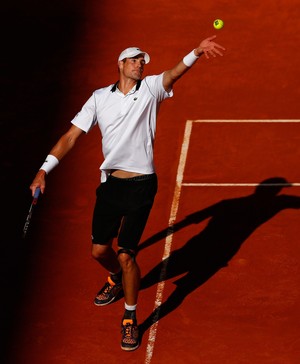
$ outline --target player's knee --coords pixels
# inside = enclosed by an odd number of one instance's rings
[[[92,249],[91,254],[93,259],[94,258],[96,260],[104,259],[107,255],[108,254],[108,250],[112,248],[108,245],[92,244]]]
[[[118,258],[119,262],[122,267],[126,266],[131,265],[134,263],[135,263],[135,253],[133,250],[122,248],[121,247],[118,251]]]

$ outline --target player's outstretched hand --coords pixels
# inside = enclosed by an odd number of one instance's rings
[[[204,54],[207,59],[210,56],[216,57],[218,55],[223,56],[223,53],[220,51],[225,51],[225,48],[222,46],[213,41],[216,37],[216,35],[214,35],[203,40],[198,47],[197,49],[196,47],[196,52],[200,55],[201,53],[205,53]]]

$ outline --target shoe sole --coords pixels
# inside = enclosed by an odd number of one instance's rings
[[[137,346],[133,347],[123,347],[121,344],[121,349],[125,351],[131,351],[135,350],[139,347],[139,343],[138,342]]]
[[[94,301],[94,305],[99,306],[103,306],[107,305],[111,303],[115,300],[116,297],[113,298],[113,299],[108,302],[104,303],[98,303]]]

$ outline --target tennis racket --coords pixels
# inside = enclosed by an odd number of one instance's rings
[[[26,219],[23,229],[23,237],[24,239],[27,233],[28,229],[32,216],[34,208],[36,205],[38,201],[38,198],[40,194],[40,188],[36,188],[31,204]]]

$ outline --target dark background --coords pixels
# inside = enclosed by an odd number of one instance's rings
[[[83,2],[79,1],[24,2],[20,1],[2,5],[1,34],[1,101],[1,183],[2,199],[0,273],[1,301],[0,299],[1,345],[5,349],[9,342],[11,333],[15,330],[14,314],[26,294],[26,275],[36,244],[43,244],[34,241],[30,225],[28,232],[30,239],[22,239],[22,231],[31,201],[31,193],[29,186],[35,174],[43,161],[40,156],[46,156],[57,137],[52,133],[56,126],[61,121],[58,115],[61,107],[61,95],[67,91],[68,67],[80,28],[84,13]],[[36,213],[44,207],[41,196]]]

